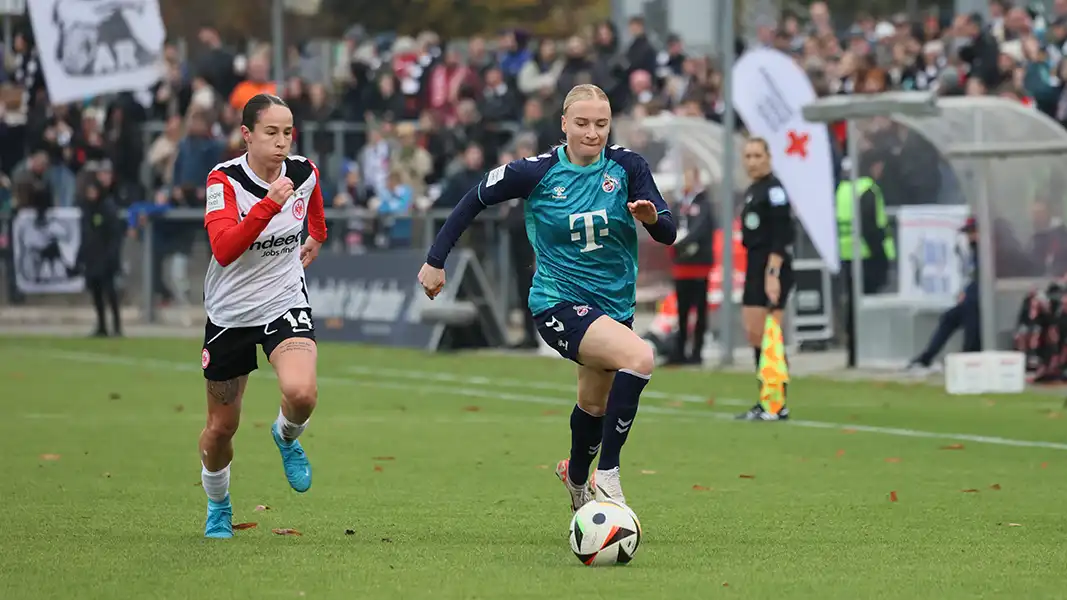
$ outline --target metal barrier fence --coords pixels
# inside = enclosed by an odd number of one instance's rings
[[[160,301],[161,283],[171,288],[179,277],[187,285],[185,298],[175,298],[174,303],[198,304],[202,294],[202,284],[210,256],[209,244],[202,227],[203,211],[196,209],[174,209],[154,217],[145,225],[130,229],[122,244],[120,286],[123,306],[139,306],[143,319],[150,322],[156,318]],[[482,213],[457,246],[472,249],[488,274],[496,298],[508,311],[519,306],[514,240],[525,244],[525,231],[508,228],[501,209],[491,208]],[[380,248],[375,244],[373,229],[391,225],[374,212],[363,209],[326,209],[329,237],[322,251],[341,254],[374,253]],[[14,284],[12,235],[12,213],[0,213],[0,282],[0,307],[17,303],[40,307],[84,305],[86,301],[82,294],[42,293],[17,294]],[[669,288],[669,260],[666,248],[653,242],[641,229],[641,277],[638,285],[647,291],[644,300],[658,300]],[[427,249],[450,210],[432,210],[405,218],[411,229],[411,236],[402,244],[388,246]]]
[[[155,319],[161,281],[183,269],[189,286],[187,297],[176,301],[197,304],[202,295],[202,283],[210,257],[210,249],[203,227],[203,211],[198,209],[174,209],[156,216],[145,225],[129,230],[122,246],[122,262],[121,287],[124,306],[139,306],[148,321]],[[510,263],[510,230],[500,226],[501,213],[487,210],[458,245],[474,249],[490,273],[499,297],[510,303],[515,298],[513,269]],[[371,210],[353,209],[326,209],[327,228],[331,232],[322,252],[348,253],[373,252],[377,249],[370,239],[365,245],[360,238],[380,217]],[[436,210],[410,217],[411,235],[406,246],[428,248],[437,230],[449,214],[449,210]],[[22,303],[43,306],[60,306],[85,303],[81,297],[62,294],[27,294]],[[11,214],[0,214],[0,231],[4,232],[7,259],[0,263],[4,281],[12,283]],[[5,285],[0,293],[0,305],[10,304],[14,301],[13,285]],[[183,267],[171,266],[167,275],[159,270],[167,263],[172,263],[176,257]]]
[[[341,181],[344,161],[357,159],[366,142],[365,136],[371,129],[365,122],[343,121],[305,121],[300,123],[294,143],[294,152],[306,156],[315,162],[326,181]],[[165,129],[166,123],[162,121],[149,121],[142,126],[143,146],[147,150],[153,142]],[[151,165],[146,161],[140,166],[141,185],[146,189],[152,189],[154,180]],[[521,124],[514,122],[496,123],[497,132],[505,136],[512,136],[521,130]]]

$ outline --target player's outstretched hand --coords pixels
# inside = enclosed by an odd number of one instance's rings
[[[293,194],[295,190],[292,180],[287,177],[280,177],[269,186],[267,197],[279,205],[284,205]]]
[[[658,219],[658,214],[655,206],[651,201],[645,200],[636,200],[627,204],[628,209],[635,218],[643,223],[650,225],[656,223]]]
[[[320,242],[309,236],[308,238],[302,246],[300,252],[300,260],[304,268],[307,268],[317,257],[322,244]]]
[[[433,267],[428,264],[424,264],[420,270],[418,277],[418,281],[422,286],[428,298],[433,299],[440,293],[445,284],[445,270]]]

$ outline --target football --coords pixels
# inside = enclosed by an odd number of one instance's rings
[[[591,501],[576,511],[570,523],[569,538],[572,551],[582,563],[588,566],[605,566],[629,563],[638,549],[642,534],[640,523],[635,513],[624,505],[608,501]]]

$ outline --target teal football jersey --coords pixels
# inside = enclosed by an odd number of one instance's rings
[[[526,233],[536,255],[536,269],[529,297],[530,311],[535,315],[562,303],[586,304],[598,308],[614,319],[624,321],[632,317],[635,311],[638,268],[638,223],[630,213],[626,203],[636,200],[651,200],[660,214],[670,211],[655,184],[647,162],[639,155],[619,146],[605,149],[597,161],[585,167],[570,163],[562,146],[549,153],[515,161],[492,170],[478,187],[478,199],[487,206],[523,197]]]

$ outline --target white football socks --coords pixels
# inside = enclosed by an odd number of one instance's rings
[[[303,433],[307,426],[308,420],[301,424],[296,424],[289,421],[280,409],[276,422],[280,434],[283,440],[290,442],[297,439]]]
[[[227,497],[228,493],[230,474],[230,466],[229,464],[220,470],[215,472],[208,471],[206,466],[202,467],[202,484],[205,492],[210,500],[217,502],[222,502]]]

